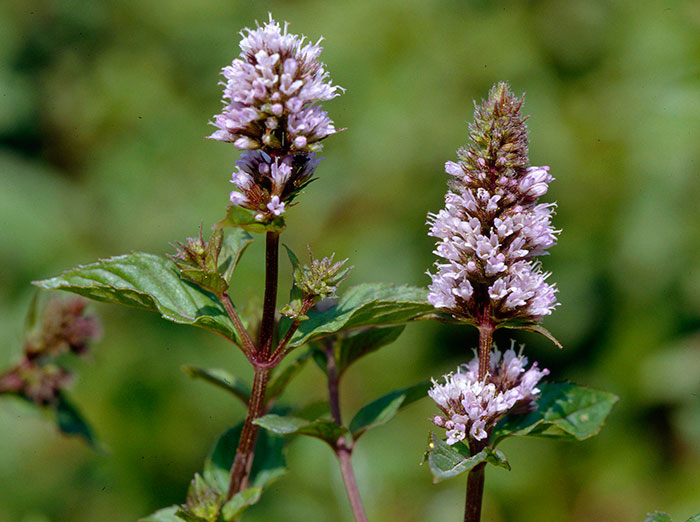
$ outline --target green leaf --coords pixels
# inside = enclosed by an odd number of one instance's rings
[[[368,404],[359,410],[350,423],[350,431],[355,440],[359,438],[364,432],[374,427],[385,424],[395,416],[399,410],[420,399],[427,396],[427,392],[430,388],[431,384],[428,380],[409,387],[391,392]]]
[[[504,323],[500,327],[511,329],[517,329],[522,330],[529,331],[541,334],[554,344],[560,349],[563,348],[562,344],[545,328],[540,325],[536,324],[526,324],[522,325],[514,324],[510,324]]]
[[[175,514],[180,510],[179,506],[172,506],[170,507],[161,509],[154,513],[144,518],[140,518],[138,522],[182,522],[182,519]]]
[[[472,469],[482,463],[492,464],[510,470],[510,466],[504,454],[500,451],[487,447],[476,455],[471,456],[467,447],[460,443],[451,446],[432,433],[430,433],[428,447],[426,453],[429,466],[435,482],[454,477]]]
[[[249,232],[259,233],[271,231],[282,231],[285,227],[285,223],[283,218],[279,217],[268,223],[261,223],[255,219],[256,212],[233,205],[230,205],[227,210],[226,217],[215,225],[216,228],[222,228],[226,227],[241,228]]]
[[[244,251],[253,240],[253,236],[244,230],[236,228],[229,231],[224,235],[222,249],[219,255],[219,265],[218,270],[223,276],[226,281],[230,284],[233,273]]]
[[[192,325],[204,328],[240,343],[234,328],[221,303],[211,294],[194,285],[183,280],[175,263],[165,257],[143,253],[135,253],[116,257],[68,270],[57,277],[33,283],[43,288],[65,290],[99,301],[122,304],[159,312],[163,318],[176,323]]]
[[[232,499],[223,506],[222,511],[222,515],[225,522],[232,522],[239,518],[246,509],[259,501],[262,493],[262,487],[252,487],[244,490],[235,495]]]
[[[434,308],[426,301],[427,291],[423,288],[378,283],[374,284],[363,284],[351,287],[334,306],[322,311],[313,308],[308,314],[309,319],[302,323],[290,342],[290,346],[299,346],[309,341],[332,334],[348,330],[371,326],[386,326],[400,324],[424,317],[434,312]]]
[[[285,244],[283,245],[287,252],[290,263],[292,265],[294,280],[296,280],[303,275],[302,266],[298,258],[290,248]]]
[[[63,394],[60,394],[55,409],[56,422],[61,432],[67,435],[74,435],[82,438],[94,449],[98,450],[97,442],[90,427],[78,410]]]
[[[267,402],[274,400],[281,394],[288,385],[303,369],[310,356],[310,351],[305,351],[290,364],[286,366],[280,371],[272,376],[266,389],[265,400]]]
[[[653,513],[647,513],[647,517],[644,522],[673,522],[671,516],[663,512],[656,511]]]
[[[613,394],[587,388],[568,383],[543,383],[539,385],[541,393],[537,401],[537,410],[525,415],[508,415],[497,424],[491,436],[494,445],[511,436],[524,436],[546,438],[556,438],[568,440],[584,440],[598,434],[612,408],[619,398]]]
[[[338,439],[347,433],[347,428],[340,426],[330,419],[318,419],[311,421],[297,417],[285,416],[281,416],[274,414],[269,414],[255,420],[254,423],[274,433],[284,435],[295,434],[308,436],[317,438],[326,442],[334,448]]]
[[[341,337],[336,344],[337,371],[339,376],[343,374],[351,365],[362,357],[376,351],[380,348],[394,342],[404,330],[405,326],[400,324],[400,326],[377,328],[368,328],[357,333]]]
[[[286,464],[284,438],[274,434],[263,431],[257,437],[254,458],[248,484],[252,487],[263,487],[286,473]],[[223,494],[227,491],[229,483],[229,475],[238,444],[243,424],[241,423],[226,431],[218,440],[205,461],[203,474],[205,480]]]
[[[700,513],[699,513],[694,516],[690,517],[686,522],[700,522]]]
[[[280,332],[286,332],[292,323],[292,319],[295,318],[298,320],[306,320],[308,316],[301,315],[303,302],[302,304],[303,295],[301,289],[297,286],[297,281],[303,274],[300,262],[297,257],[287,245],[283,245],[287,252],[293,271],[293,282],[290,294],[289,303],[282,308],[281,313],[284,316],[280,324]]]
[[[197,379],[201,379],[214,385],[232,394],[243,402],[247,407],[250,396],[250,387],[239,378],[222,369],[206,369],[187,365],[183,365],[180,369],[190,377]]]

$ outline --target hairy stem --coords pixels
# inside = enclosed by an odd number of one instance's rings
[[[345,442],[342,437],[337,443],[336,454],[339,460],[342,474],[348,496],[356,522],[367,522],[367,518],[364,509],[355,477],[351,459],[352,449],[345,446]]]
[[[484,480],[485,464],[479,464],[469,472],[467,480],[464,521],[467,522],[479,522],[481,517],[481,512],[484,484]],[[479,348],[478,359],[479,363],[478,378],[481,382],[485,379],[490,367],[490,356],[493,340],[494,325],[489,319],[485,319],[479,325]],[[485,448],[486,443],[472,439],[470,442],[470,452],[473,457]]]
[[[342,475],[347,493],[356,522],[368,522],[364,509],[355,477],[351,459],[352,453],[352,445],[348,446],[344,437],[340,437],[336,443],[335,452],[339,461]],[[336,362],[334,352],[334,346],[332,340],[325,343],[325,355],[326,353],[330,411],[333,419],[338,425],[342,425],[341,413],[339,399],[339,377],[337,374]]]
[[[484,483],[485,462],[478,465],[469,472],[467,481],[464,522],[480,522]]]
[[[263,310],[260,333],[259,352],[262,360],[266,360],[270,353],[272,340],[274,336],[275,319],[278,279],[279,232],[267,232],[266,237],[266,264],[265,287]]]
[[[493,333],[495,329],[493,323],[489,320],[484,320],[479,326],[479,348],[478,359],[479,363],[478,374],[478,378],[481,382],[485,378],[489,370],[490,364],[490,356],[493,340]]]
[[[249,403],[248,412],[240,437],[238,446],[230,474],[229,486],[226,497],[226,501],[230,500],[235,494],[245,489],[254,453],[255,444],[259,427],[252,422],[265,412],[265,393],[270,372],[269,368],[256,368],[251,396]]]
[[[329,341],[325,346],[328,382],[330,411],[333,419],[338,425],[342,425],[341,413],[339,403],[339,379],[336,372],[336,363],[334,353],[334,347],[333,342]]]
[[[230,474],[229,488],[226,497],[227,501],[237,493],[245,489],[254,454],[255,443],[257,439],[258,427],[252,422],[265,413],[265,393],[270,375],[270,367],[264,364],[255,368],[253,386],[247,414]],[[255,353],[255,360],[265,364],[269,358],[272,340],[274,335],[278,274],[279,232],[268,232],[266,236],[266,269],[264,298],[259,345],[259,349]]]

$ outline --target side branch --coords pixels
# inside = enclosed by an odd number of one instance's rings
[[[222,302],[226,311],[243,343],[244,352],[249,359],[255,354],[257,350],[254,344],[237,313],[233,304],[230,299],[227,292],[224,292],[221,297]]]

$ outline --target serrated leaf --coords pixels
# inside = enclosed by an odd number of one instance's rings
[[[487,447],[476,455],[471,456],[467,447],[460,443],[450,446],[434,434],[430,432],[427,454],[428,463],[435,482],[454,477],[470,470],[482,463],[489,463],[510,470],[510,466],[504,454],[500,451]]]
[[[180,267],[180,274],[182,278],[199,286],[206,290],[211,292],[215,295],[221,295],[229,288],[229,283],[218,273],[210,273],[198,268],[190,267]]]
[[[252,487],[244,490],[235,495],[231,500],[224,505],[222,509],[222,516],[225,522],[232,522],[239,518],[246,509],[259,501],[262,493],[262,487]]]
[[[337,364],[337,371],[339,376],[343,374],[352,364],[364,356],[376,351],[380,348],[394,342],[404,330],[405,326],[400,324],[400,326],[377,328],[370,328],[359,332],[353,335],[342,336],[338,341],[336,350]]]
[[[310,351],[305,351],[291,363],[272,376],[268,384],[265,395],[265,402],[269,402],[277,398],[284,390],[288,385],[303,369],[310,356]]]
[[[154,513],[146,517],[139,519],[139,522],[182,522],[182,519],[175,514],[180,510],[179,506],[172,506],[170,507],[161,509]]]
[[[256,212],[233,205],[228,207],[226,217],[215,225],[216,228],[224,228],[226,227],[241,228],[249,232],[260,233],[271,231],[282,231],[285,227],[285,223],[283,218],[279,217],[268,223],[261,223],[255,219]]]
[[[201,379],[214,385],[232,394],[240,400],[247,406],[250,396],[250,387],[240,379],[225,370],[216,368],[210,369],[201,368],[193,366],[183,365],[181,368],[190,378]]]
[[[232,323],[220,302],[211,294],[194,285],[183,280],[175,263],[165,257],[143,253],[135,253],[127,255],[115,257],[69,270],[54,278],[33,282],[44,289],[69,291],[99,301],[122,304],[159,312],[163,318],[176,323],[198,326],[214,332],[240,343]]]
[[[295,280],[302,275],[302,269],[301,264],[298,258],[290,248],[285,244],[282,245],[286,249],[290,263],[292,266],[293,273]]]
[[[543,383],[539,385],[541,393],[537,401],[537,410],[525,415],[508,415],[497,424],[490,439],[496,444],[509,436],[524,436],[546,438],[556,438],[568,440],[584,440],[598,434],[613,406],[618,401],[618,397],[611,393],[591,389],[568,383]]]
[[[374,284],[363,284],[352,287],[331,307],[322,311],[313,308],[308,314],[309,319],[302,323],[290,342],[290,346],[299,346],[309,341],[332,334],[348,330],[371,326],[385,326],[401,324],[423,317],[434,312],[434,307],[427,302],[427,290],[423,288],[378,283]]]
[[[255,448],[255,454],[249,478],[249,486],[254,487],[264,487],[287,472],[284,441],[283,437],[262,430],[258,435]],[[218,440],[205,461],[203,476],[207,482],[218,489],[221,493],[225,493],[228,488],[231,468],[240,436],[243,424],[241,423],[226,431]]]
[[[218,270],[223,276],[226,281],[230,284],[233,273],[243,253],[253,240],[253,237],[246,230],[236,228],[229,231],[224,235],[222,247],[219,257],[219,263]]]
[[[297,417],[285,416],[281,416],[274,414],[269,414],[255,420],[254,423],[274,433],[284,435],[295,434],[308,436],[320,439],[335,447],[337,440],[347,433],[347,428],[340,426],[330,419],[318,419],[311,421]]]
[[[644,522],[673,522],[671,516],[663,512],[656,511],[653,513],[647,513],[647,517]]]
[[[98,449],[95,437],[89,425],[75,406],[61,393],[54,408],[56,420],[58,426],[61,432],[67,435],[74,435],[82,438],[94,449]]]
[[[399,410],[422,398],[426,397],[431,385],[430,381],[426,381],[421,383],[405,388],[391,392],[376,400],[368,404],[359,410],[352,420],[349,427],[353,437],[356,441],[366,430],[385,424],[395,416]]]

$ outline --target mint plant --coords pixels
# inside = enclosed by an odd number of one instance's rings
[[[323,140],[339,132],[320,103],[337,97],[343,89],[332,84],[319,58],[322,48],[290,32],[271,18],[266,24],[242,32],[240,56],[224,69],[223,111],[214,117],[212,140],[231,144],[243,151],[231,180],[234,185],[226,215],[206,238],[202,226],[197,236],[175,244],[176,252],[168,256],[134,253],[81,266],[35,284],[45,289],[69,291],[99,301],[123,304],[157,312],[168,321],[205,328],[232,342],[251,365],[252,384],[223,370],[185,366],[183,371],[231,393],[248,407],[245,420],[223,434],[206,460],[202,473],[194,476],[184,503],[166,508],[142,520],[153,521],[217,522],[235,520],[261,497],[263,488],[285,472],[284,452],[291,435],[305,435],[324,440],[337,455],[355,519],[366,520],[350,459],[356,440],[370,428],[384,424],[402,408],[426,394],[427,382],[391,393],[362,408],[347,426],[343,424],[339,404],[341,378],[352,363],[397,339],[405,323],[433,314],[424,289],[379,283],[355,285],[337,298],[335,292],[350,270],[346,261],[335,262],[333,257],[318,259],[310,254],[309,264],[301,264],[290,248],[286,247],[294,273],[288,303],[278,310],[278,273],[280,237],[285,229],[285,215],[295,207],[304,189],[314,180]],[[228,291],[238,263],[254,234],[265,235],[265,277],[262,313],[256,330],[239,315],[240,304]],[[323,382],[328,391],[328,405],[321,413],[305,407],[275,406],[278,398],[307,361],[314,358],[325,374]],[[290,364],[280,366],[294,351],[299,354]]]
[[[556,308],[556,290],[537,259],[556,243],[558,232],[552,227],[553,203],[539,203],[553,179],[547,167],[529,166],[527,128],[521,111],[523,100],[515,97],[504,82],[494,86],[485,102],[476,107],[469,145],[458,152],[459,161],[445,164],[451,178],[443,210],[429,215],[430,235],[438,240],[435,253],[439,258],[428,289],[369,282],[338,291],[351,269],[347,259],[316,258],[308,245],[309,263],[302,263],[290,247],[284,244],[293,275],[285,305],[278,307],[280,239],[286,228],[285,216],[301,203],[303,192],[316,178],[323,141],[339,132],[322,105],[344,92],[331,82],[320,56],[322,47],[290,32],[270,17],[267,23],[242,32],[241,54],[223,69],[223,108],[212,122],[216,129],[208,138],[240,149],[225,215],[205,234],[202,224],[197,235],[174,244],[175,251],[167,256],[137,252],[82,265],[34,284],[44,289],[68,291],[98,301],[121,304],[156,312],[168,321],[207,329],[230,342],[249,363],[252,376],[236,376],[223,369],[182,366],[186,374],[228,392],[247,407],[246,417],[218,438],[182,502],[144,517],[143,522],[232,522],[260,500],[266,486],[286,473],[285,449],[296,436],[312,437],[325,443],[336,455],[355,520],[367,520],[352,464],[352,452],[366,431],[387,423],[403,408],[429,395],[440,410],[431,420],[446,436],[430,434],[425,458],[436,481],[468,473],[464,521],[480,521],[486,464],[511,469],[506,456],[497,446],[506,438],[520,436],[582,440],[597,434],[616,401],[615,395],[566,383],[544,382],[550,371],[528,362],[522,347],[499,350],[493,342],[494,331],[505,328],[535,331],[562,347],[540,322]],[[439,381],[426,381],[391,391],[359,409],[349,421],[341,408],[342,379],[356,362],[396,340],[410,321],[433,319],[475,326],[480,333],[476,356]],[[62,393],[69,373],[53,360],[62,353],[82,354],[99,331],[97,322],[85,313],[82,299],[50,305],[41,328],[25,344],[23,360],[0,376],[0,393],[11,393],[55,409],[59,419],[70,418],[89,441],[92,436]],[[257,233],[265,239],[263,307],[258,321],[245,319],[240,300],[229,292],[240,260]],[[324,405],[286,405],[283,401],[284,390],[310,360],[319,366],[327,399]]]
[[[557,232],[551,224],[554,204],[537,202],[553,179],[547,167],[529,166],[527,127],[521,111],[523,98],[516,98],[505,83],[498,83],[491,90],[487,99],[475,107],[474,121],[469,127],[469,146],[458,150],[459,162],[446,162],[445,170],[451,177],[443,211],[429,215],[430,235],[438,239],[435,252],[439,259],[427,299],[450,320],[475,326],[479,332],[478,352],[473,360],[444,377],[444,383],[434,382],[429,394],[443,413],[431,419],[436,426],[446,430],[446,441],[431,433],[426,455],[436,481],[468,472],[464,522],[478,522],[481,517],[485,467],[488,463],[510,469],[506,456],[495,447],[508,436],[534,436],[580,440],[596,435],[617,399],[614,395],[565,383],[539,383],[550,371],[538,368],[536,362],[527,370],[527,358],[513,348],[501,353],[493,344],[493,332],[499,328],[514,328],[539,332],[562,347],[540,323],[557,306],[556,291],[536,259],[556,243]]]

